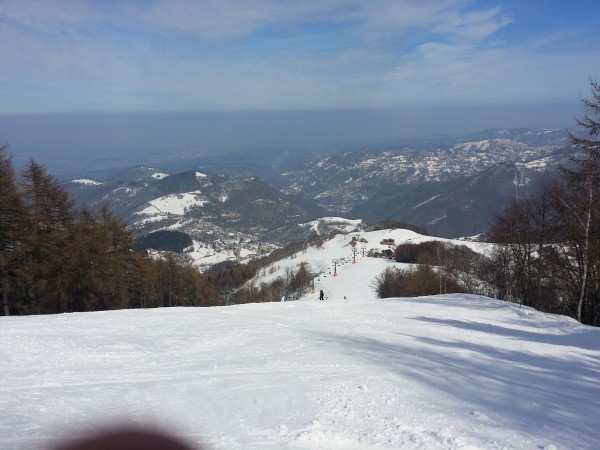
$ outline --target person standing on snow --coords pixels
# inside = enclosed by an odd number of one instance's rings
[[[324,299],[324,291],[322,290],[320,290],[319,300],[323,301]]]

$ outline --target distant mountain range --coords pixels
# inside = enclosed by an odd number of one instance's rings
[[[311,161],[301,169],[283,173],[280,186],[284,192],[311,197],[322,207],[335,214],[364,219],[371,222],[387,219],[395,219],[421,226],[440,236],[453,237],[480,233],[487,229],[491,215],[500,210],[512,199],[529,191],[552,175],[563,160],[569,137],[564,130],[533,131],[524,129],[508,130],[495,129],[460,138],[453,142],[428,148],[366,149],[334,155]]]
[[[323,234],[338,229],[357,226],[358,222],[331,218],[315,225],[315,220],[322,217],[339,216],[373,222],[386,219],[400,220],[426,228],[438,236],[453,237],[477,234],[486,230],[493,214],[500,211],[513,198],[523,195],[553,175],[562,161],[569,141],[565,130],[493,129],[454,139],[395,148],[366,148],[298,162],[298,155],[280,155],[274,159],[227,155],[196,162],[192,170],[174,173],[170,171],[137,166],[101,180],[80,179],[68,181],[64,184],[76,200],[94,209],[104,202],[126,222],[135,234],[142,235],[159,230],[175,230],[189,234],[199,246],[214,249],[242,246],[252,253],[266,252],[270,246],[306,238],[316,231]]]

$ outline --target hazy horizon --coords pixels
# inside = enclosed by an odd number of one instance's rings
[[[578,100],[589,93],[589,79],[600,75],[600,42],[597,26],[600,1],[580,0],[576,5],[562,0],[438,0],[434,1],[390,0],[358,3],[354,0],[289,2],[277,0],[168,0],[113,2],[98,0],[3,0],[0,9],[0,142],[9,144],[17,162],[32,156],[55,171],[89,165],[101,158],[130,163],[178,157],[183,154],[247,151],[270,147],[306,152],[343,150],[368,145],[395,144],[412,138],[435,135],[457,135],[497,127],[561,128],[571,127],[580,111]]]
[[[17,167],[32,158],[42,163],[59,175],[78,172],[92,164],[111,164],[117,167],[238,152],[248,152],[265,149],[318,154],[329,154],[337,151],[354,150],[364,146],[382,146],[409,145],[413,140],[445,136],[454,137],[493,128],[525,128],[540,129],[573,128],[578,104],[458,107],[351,110],[285,111],[153,112],[30,114],[0,115],[0,142],[7,144]]]

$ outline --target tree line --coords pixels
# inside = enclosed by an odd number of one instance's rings
[[[210,306],[261,301],[279,301],[282,295],[289,294],[305,288],[309,277],[308,268],[302,265],[282,278],[256,288],[244,288],[244,284],[266,266],[284,257],[290,257],[307,248],[308,242],[293,243],[247,264],[232,262],[217,265],[206,274],[201,274],[188,263],[183,263],[172,253],[161,259],[148,258],[143,251],[134,251],[145,242],[136,243],[124,224],[106,206],[97,212],[77,207],[64,188],[42,165],[31,159],[18,174],[15,170],[6,145],[0,147],[0,286],[2,294],[2,315],[42,314],[134,308],[178,306]],[[190,244],[182,241],[181,246]]]
[[[105,207],[96,214],[85,208],[77,208],[59,183],[43,166],[32,160],[17,174],[5,145],[0,150],[0,280],[4,315],[21,314],[37,314],[182,305],[207,306],[221,304],[218,289],[208,279],[189,266],[181,266],[172,258],[153,260],[133,250],[133,237],[122,222]]]
[[[276,262],[286,258],[295,259],[311,245],[320,248],[324,242],[324,238],[318,235],[306,241],[293,242],[273,251],[267,255],[242,264],[230,261],[222,262],[211,267],[206,273],[209,280],[218,287],[224,298],[226,304],[236,303],[236,304],[277,301],[284,297],[288,299],[297,298],[306,290],[315,274],[311,272],[309,265],[302,261],[297,262],[295,270],[288,268],[282,276],[276,278],[270,282],[261,282],[258,287],[247,283],[271,265],[271,271],[277,270],[272,266]]]
[[[577,121],[583,131],[583,137],[570,133],[571,147],[567,163],[560,168],[560,178],[531,195],[514,200],[503,213],[496,217],[489,233],[489,239],[498,244],[492,258],[497,270],[495,284],[498,297],[540,309],[564,313],[585,324],[600,326],[600,140],[600,85],[592,79],[591,84],[593,99],[582,99],[585,114]]]
[[[403,268],[389,267],[372,281],[372,287],[380,298],[397,297],[406,297],[462,292],[489,296],[493,296],[493,289],[488,281],[493,270],[489,258],[463,245],[455,245],[440,241],[433,240],[419,243],[404,243],[397,246],[394,251],[394,258],[396,262],[409,264]]]

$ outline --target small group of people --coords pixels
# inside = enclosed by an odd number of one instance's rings
[[[319,293],[319,299],[320,301],[324,301],[325,299],[325,295],[323,290],[321,289]],[[281,297],[281,302],[285,302],[286,300],[285,295]],[[344,296],[344,300],[347,300],[347,298],[348,297]]]
[[[324,291],[321,288],[319,295],[319,300],[322,301],[325,299]],[[344,300],[347,300],[347,298],[348,297],[344,296]]]

